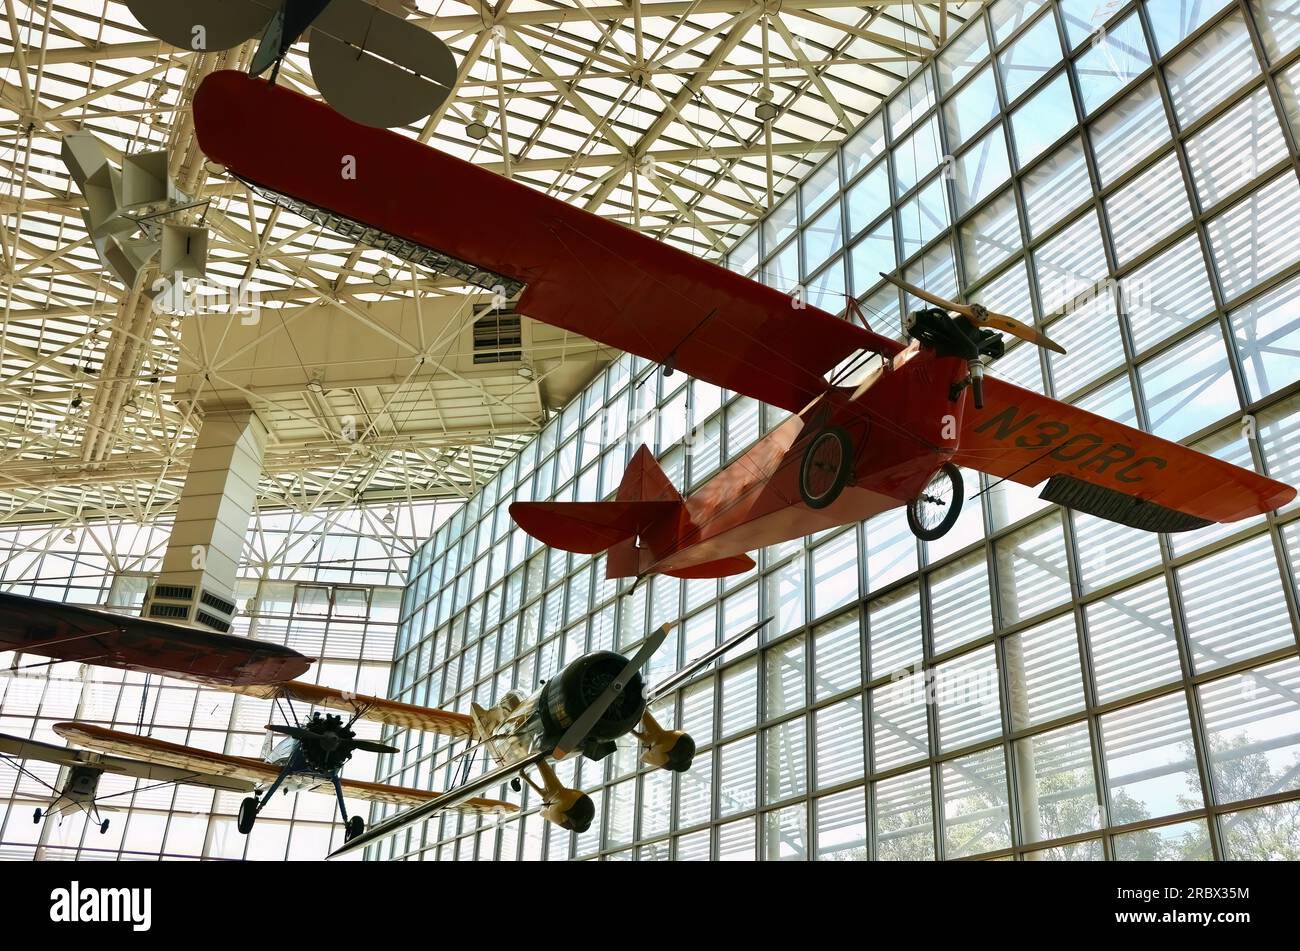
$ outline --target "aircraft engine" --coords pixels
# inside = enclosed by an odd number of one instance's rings
[[[563,671],[545,684],[539,698],[538,708],[546,737],[552,741],[557,741],[582,713],[598,699],[628,664],[628,659],[617,653],[602,651],[585,655],[566,666]],[[582,751],[595,759],[607,755],[614,740],[626,734],[636,726],[645,710],[644,685],[641,675],[637,672],[600,718],[587,737]]]
[[[652,767],[665,769],[674,772],[683,772],[689,769],[696,751],[696,745],[691,735],[679,730],[665,730],[648,711],[641,720],[641,729],[638,735],[642,744],[642,762]]]
[[[587,795],[579,790],[564,788],[542,810],[543,817],[561,827],[579,834],[583,833],[590,827],[595,815],[594,801]]]

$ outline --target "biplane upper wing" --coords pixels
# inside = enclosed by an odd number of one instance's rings
[[[804,303],[800,298],[771,288],[399,134],[356,124],[332,109],[283,86],[272,86],[239,72],[223,71],[207,75],[193,99],[193,113],[200,145],[207,156],[241,178],[334,229],[354,233],[377,246],[418,250],[425,261],[489,289],[499,286],[509,295],[524,287],[516,306],[520,313],[796,413],[827,388],[825,374],[861,350],[894,355],[903,345]],[[346,142],[356,174],[340,175],[340,142]],[[397,187],[400,182],[419,182],[415,189]]]
[[[10,650],[55,658],[60,661],[78,662],[174,677],[214,685],[269,683],[291,679],[307,671],[313,661],[286,646],[165,622],[9,593],[0,592],[0,650]]]
[[[340,690],[333,688],[296,681],[275,684],[234,686],[223,689],[266,700],[273,700],[281,697],[317,706],[340,710],[367,719],[406,729],[430,732],[460,738],[470,737],[473,733],[473,720],[468,715]]]
[[[221,776],[67,747],[8,735],[0,734],[0,754],[19,759],[29,759],[54,764],[61,767],[86,766],[109,773],[158,782],[182,783],[210,788],[240,792],[250,792],[256,787],[253,782],[233,777]]]
[[[954,462],[1029,486],[1047,482],[1040,496],[1068,507],[1137,528],[1167,532],[1190,530],[1216,522],[1231,522],[1280,507],[1295,498],[1296,489],[1246,469],[1001,380],[985,378],[983,411],[967,409]]]
[[[188,747],[162,740],[116,731],[86,723],[68,722],[54,725],[55,732],[76,745],[101,752],[119,754],[188,772],[241,779],[259,787],[272,783],[280,771],[276,765],[258,759]],[[442,793],[370,782],[343,780],[344,795],[363,799],[402,805],[418,805],[440,797]],[[486,799],[469,799],[458,804],[458,811],[472,813],[501,813],[518,811],[514,804]],[[313,791],[334,795],[332,785],[324,783],[312,787]]]

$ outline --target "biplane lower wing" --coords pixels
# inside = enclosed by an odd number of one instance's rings
[[[0,593],[0,649],[40,655],[68,662],[92,664],[184,679],[215,686],[272,683],[299,677],[309,669],[312,660],[285,646],[191,627],[9,593]]]
[[[0,734],[0,755],[49,763],[62,767],[89,767],[108,773],[163,783],[180,783],[236,792],[250,792],[256,785],[252,782],[236,778],[196,772],[148,762],[95,753],[35,740]]]
[[[985,409],[965,414],[955,463],[1029,486],[1045,483],[1042,498],[1090,514],[1141,529],[1166,532],[1191,530],[1216,522],[1232,522],[1278,508],[1295,498],[1296,489],[1219,459],[1006,382],[988,377],[984,383]]]
[[[261,760],[189,747],[153,738],[115,731],[87,723],[67,722],[54,725],[55,732],[70,742],[87,749],[127,756],[177,769],[247,780],[258,787],[268,785],[275,780],[280,771],[279,767]],[[427,803],[443,795],[439,792],[360,781],[342,780],[342,787],[346,796],[385,803],[414,806]],[[458,811],[470,813],[504,813],[517,811],[517,806],[504,802],[482,799],[469,799],[458,804]],[[334,796],[333,786],[323,780],[320,785],[310,788]]]
[[[275,700],[279,698],[342,711],[370,720],[405,729],[434,733],[463,739],[473,735],[473,720],[469,715],[339,690],[335,688],[295,681],[285,683],[233,686],[223,689],[264,700]]]

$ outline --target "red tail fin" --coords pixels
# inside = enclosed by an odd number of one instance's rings
[[[622,479],[616,494],[616,501],[639,501],[656,502],[661,501],[682,502],[683,498],[671,482],[653,454],[643,443],[633,457]]]

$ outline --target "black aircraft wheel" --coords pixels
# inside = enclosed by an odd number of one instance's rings
[[[799,487],[802,499],[810,508],[819,509],[830,505],[839,495],[850,478],[852,469],[852,446],[848,435],[840,426],[829,426],[814,436],[805,451],[801,466]]]
[[[43,811],[39,808],[34,809],[33,822],[39,824],[43,817]]]
[[[519,777],[513,777],[510,782],[510,788],[515,792],[520,792],[522,788],[522,784]]]
[[[240,833],[246,835],[250,833],[257,817],[258,803],[258,798],[253,795],[242,800],[239,810],[237,820],[237,828]]]
[[[101,835],[106,834],[109,828],[110,820],[105,819],[100,822],[99,829]]]
[[[575,833],[582,834],[588,830],[595,816],[595,805],[591,797],[583,793],[572,805],[565,814],[565,826]]]
[[[350,841],[363,833],[365,828],[364,820],[360,815],[355,815],[348,820],[345,829],[345,842]]]
[[[947,534],[959,517],[963,500],[963,481],[959,468],[951,463],[945,463],[935,474],[917,498],[907,504],[907,520],[910,528],[917,537],[925,541],[935,541]]]

